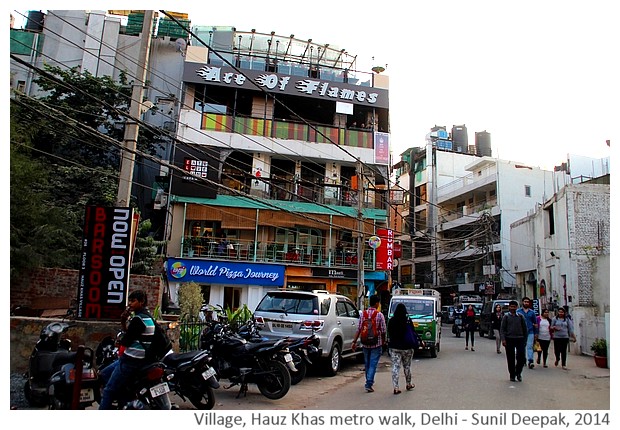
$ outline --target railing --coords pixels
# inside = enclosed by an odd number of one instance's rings
[[[181,252],[181,257],[211,259],[230,261],[263,262],[291,264],[309,266],[346,267],[353,268],[358,266],[357,248],[330,249],[319,245],[297,245],[292,243],[270,242],[260,242],[256,243],[252,240],[232,238],[215,238],[186,236],[183,240]],[[374,250],[366,246],[363,251],[364,259],[364,268],[372,269],[374,265]]]

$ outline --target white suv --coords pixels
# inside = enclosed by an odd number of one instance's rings
[[[352,351],[351,344],[357,329],[360,314],[354,303],[345,296],[328,292],[324,290],[303,291],[277,290],[267,292],[255,310],[254,316],[261,330],[261,335],[270,339],[276,339],[284,337],[301,338],[309,336],[314,332],[320,340],[319,350],[322,358],[324,369],[328,375],[333,376],[338,372],[342,358],[362,355],[362,350]]]

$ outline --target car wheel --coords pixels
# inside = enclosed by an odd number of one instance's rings
[[[339,370],[341,358],[341,348],[338,342],[334,342],[330,350],[328,357],[326,357],[325,362],[324,369],[327,376],[335,376]]]
[[[437,350],[435,346],[430,348],[430,354],[431,358],[436,358],[437,356]]]

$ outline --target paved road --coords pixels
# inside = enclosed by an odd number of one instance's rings
[[[592,357],[571,355],[568,359],[568,371],[553,367],[553,357],[548,368],[523,369],[523,382],[510,382],[507,370],[505,355],[496,353],[494,340],[476,337],[476,352],[466,351],[464,338],[455,338],[445,325],[441,351],[436,359],[421,355],[414,358],[413,371],[416,388],[410,392],[403,391],[401,395],[393,395],[391,381],[391,365],[387,354],[382,357],[377,374],[374,393],[364,393],[363,366],[353,361],[347,361],[342,371],[334,378],[308,375],[300,384],[293,386],[283,399],[272,401],[262,397],[255,386],[251,386],[245,398],[236,399],[237,389],[226,390],[221,388],[216,391],[216,405],[214,410],[258,410],[262,409],[315,410],[404,410],[479,410],[610,410],[610,370],[596,367]],[[178,403],[182,409],[191,409],[191,404]],[[401,387],[405,383],[401,375]]]

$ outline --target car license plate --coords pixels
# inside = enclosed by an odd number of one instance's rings
[[[290,353],[288,353],[284,355],[284,359],[286,363],[293,361],[292,356]]]
[[[94,401],[94,391],[91,387],[86,389],[81,389],[80,392],[80,402],[90,402]]]
[[[206,380],[215,375],[216,375],[216,372],[214,368],[210,367],[202,373],[203,378]]]
[[[272,328],[273,328],[292,329],[293,325],[292,323],[287,323],[273,322],[272,324]]]
[[[150,388],[150,391],[153,398],[163,395],[169,392],[170,391],[167,383],[165,382],[160,384],[159,384]]]

